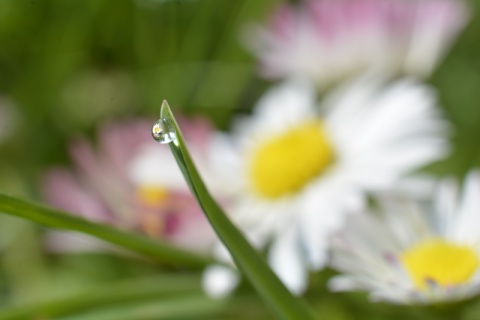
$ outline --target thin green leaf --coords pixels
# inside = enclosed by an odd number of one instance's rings
[[[219,206],[209,193],[202,180],[193,162],[187,149],[179,127],[166,101],[164,101],[161,110],[161,118],[165,126],[166,134],[175,138],[169,144],[180,168],[192,191],[214,229],[231,254],[237,266],[250,281],[260,295],[270,306],[278,317],[285,319],[315,319],[314,312],[300,299],[292,295],[267,265],[264,260],[248,242],[240,231],[233,225]]]
[[[184,320],[189,319],[194,320],[205,319],[203,320],[220,319],[225,319],[225,316],[217,317],[223,315],[228,308],[229,303],[226,301],[217,300],[209,298],[204,295],[195,294],[197,295],[188,295],[166,298],[159,301],[153,301],[134,304],[117,305],[113,307],[105,308],[66,317],[54,318],[58,320],[127,320],[138,319],[147,320],[180,319]]]
[[[46,319],[53,317],[72,315],[81,312],[85,312],[93,309],[100,308],[117,307],[126,303],[136,303],[150,301],[158,301],[167,297],[185,295],[194,292],[201,295],[201,286],[199,276],[183,275],[163,275],[161,276],[137,279],[101,285],[57,300],[46,302],[9,308],[0,310],[0,320]]]
[[[201,267],[208,263],[209,259],[202,257],[160,241],[151,239],[138,234],[122,230],[106,225],[92,222],[71,214],[13,197],[0,193],[0,212],[32,221],[48,227],[79,232],[84,233],[149,257],[162,263],[186,266]]]

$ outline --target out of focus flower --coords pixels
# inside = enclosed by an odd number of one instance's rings
[[[202,251],[208,249],[215,237],[195,200],[191,195],[178,167],[169,149],[158,145],[151,137],[151,121],[131,120],[107,125],[100,132],[97,151],[84,140],[76,141],[72,146],[70,151],[75,166],[74,170],[59,168],[53,169],[45,176],[44,191],[46,201],[53,206],[76,213],[88,219],[111,224],[121,228],[137,230],[155,238],[161,238],[174,244],[189,249]],[[212,132],[209,124],[201,119],[182,122],[182,130],[199,166],[205,171],[205,157]],[[65,244],[52,242],[52,247],[61,247]]]
[[[442,181],[433,201],[428,203],[384,198],[379,201],[379,216],[366,213],[353,216],[348,222],[344,230],[335,237],[332,263],[334,267],[345,273],[332,279],[330,285],[335,290],[368,290],[374,300],[384,300],[396,303],[431,303],[443,301],[464,299],[480,292],[480,171],[468,174],[463,189],[463,195],[459,198],[457,184],[451,180]]]
[[[348,209],[358,209],[364,206],[366,192],[393,188],[405,175],[422,166],[443,156],[447,150],[444,136],[446,125],[435,110],[435,95],[430,89],[411,80],[403,80],[384,87],[372,79],[362,79],[340,89],[327,98],[319,111],[316,107],[314,90],[305,83],[293,82],[283,84],[267,93],[256,106],[252,117],[238,122],[233,138],[225,138],[217,154],[225,169],[222,175],[229,183],[229,192],[236,195],[236,202],[230,209],[234,219],[259,248],[270,242],[269,261],[273,269],[293,292],[301,292],[306,288],[307,267],[321,268],[325,263],[329,236],[342,226]],[[215,275],[207,271],[206,289],[215,294],[222,294],[230,288],[230,284],[224,283],[225,290],[215,286]]]
[[[249,36],[248,44],[257,56],[260,63],[260,71],[263,76],[274,79],[295,77],[308,78],[314,81],[319,87],[323,87],[334,81],[359,72],[374,70],[390,73],[403,73],[425,77],[431,72],[467,19],[465,6],[463,0],[420,0],[416,1],[394,0],[308,0],[296,7],[289,5],[281,5],[273,15],[271,24],[265,28],[259,28]]]

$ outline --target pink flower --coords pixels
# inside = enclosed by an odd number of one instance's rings
[[[258,28],[251,35],[247,43],[259,60],[261,73],[265,78],[276,79],[292,77],[306,77],[316,82],[318,86],[323,87],[336,80],[359,72],[372,71],[390,74],[405,73],[423,77],[429,75],[467,19],[466,9],[462,0],[307,0],[298,6],[283,5],[277,8],[273,15],[269,26],[265,28]]]
[[[90,220],[110,224],[120,228],[135,230],[156,238],[160,238],[187,249],[206,251],[215,239],[214,234],[187,186],[168,147],[159,145],[151,136],[152,121],[138,120],[129,120],[121,122],[107,124],[100,130],[97,149],[83,139],[77,140],[71,145],[70,152],[74,165],[73,169],[53,168],[45,176],[43,187],[44,197],[49,204],[64,210],[72,212]],[[200,167],[207,167],[205,161],[209,142],[212,136],[212,129],[207,121],[198,118],[190,121],[183,119],[181,125],[190,148]],[[52,247],[62,247],[53,243]]]

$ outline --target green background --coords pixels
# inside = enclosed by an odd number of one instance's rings
[[[0,191],[39,200],[39,181],[46,168],[59,164],[68,164],[67,146],[71,139],[80,135],[94,137],[98,127],[109,120],[141,116],[157,120],[162,99],[168,99],[173,108],[182,109],[185,113],[206,115],[221,129],[227,128],[232,115],[247,112],[270,84],[258,78],[254,59],[241,42],[248,24],[265,22],[272,7],[278,4],[279,0],[181,0],[177,1],[145,0],[0,0],[0,96],[9,99],[17,112],[17,122],[14,134],[0,145]],[[229,301],[211,301],[201,295],[198,270],[168,267],[136,257],[101,254],[74,254],[58,256],[45,253],[40,241],[44,229],[27,222],[0,215],[0,307],[27,306],[43,301],[58,301],[73,296],[72,300],[64,302],[85,311],[79,315],[60,319],[153,319],[168,318],[191,319],[270,318],[269,314],[247,284],[242,285],[237,295]],[[480,21],[475,12],[480,8],[479,1],[471,1],[471,21],[450,52],[428,82],[438,89],[441,105],[453,128],[452,142],[454,151],[448,159],[433,165],[428,169],[440,175],[462,175],[480,164]],[[405,311],[422,319],[426,313],[434,318],[453,318],[447,313],[458,308],[449,306],[439,310],[423,309],[407,310],[379,304],[369,304],[364,294],[331,294],[324,287],[331,270],[314,274],[308,297],[314,307],[322,311],[323,319],[366,319],[405,318]],[[110,292],[131,294],[139,291],[136,297],[128,296],[104,307],[91,306],[75,294],[109,296]],[[172,287],[187,286],[187,294],[157,292],[167,281],[158,276],[164,273],[177,275],[179,283],[173,282]],[[464,315],[464,319],[479,319],[480,303],[474,300],[469,302]]]

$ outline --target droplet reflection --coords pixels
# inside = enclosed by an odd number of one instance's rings
[[[160,119],[153,125],[152,130],[152,137],[158,142],[163,144],[167,144],[175,140],[176,136],[175,132],[172,128],[172,126],[162,119]]]

